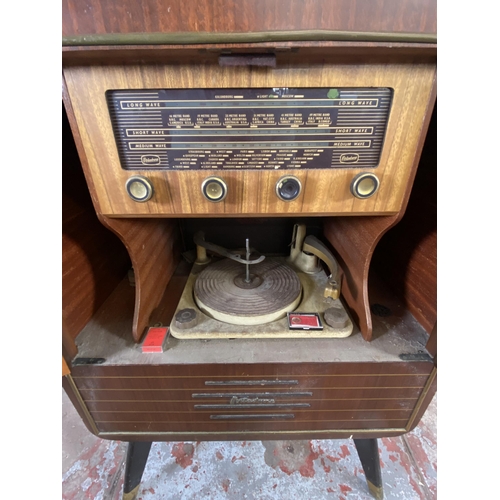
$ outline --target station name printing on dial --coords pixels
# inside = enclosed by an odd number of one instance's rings
[[[125,131],[127,137],[142,136],[171,136],[171,130],[166,128],[156,129],[130,129],[126,128]],[[330,127],[324,130],[334,134],[355,134],[372,135],[374,131],[374,127],[362,127],[364,128],[356,127],[357,128],[349,127]]]
[[[120,101],[120,109],[155,108],[165,108],[178,107],[179,101],[169,101],[162,100],[158,101]],[[328,107],[377,107],[379,100],[375,99],[328,99]],[[298,107],[308,105],[315,105],[315,100],[293,100],[292,103]],[[250,103],[246,106],[247,100],[243,101],[232,101],[235,103],[235,107],[251,107],[255,104]],[[268,103],[277,106],[283,106],[285,100],[281,99],[270,99]],[[192,101],[196,104],[200,104],[204,101]],[[190,101],[182,101],[185,106]],[[199,106],[202,107],[212,107],[209,105]],[[215,101],[207,101],[212,103]],[[325,102],[325,100],[320,101]]]

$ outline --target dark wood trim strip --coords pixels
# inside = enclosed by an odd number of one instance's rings
[[[267,42],[314,41],[357,41],[423,43],[429,43],[433,44],[437,42],[437,35],[421,33],[336,31],[328,30],[301,30],[297,31],[276,31],[228,33],[203,32],[139,33],[126,33],[92,34],[62,37],[62,46],[114,45],[158,45],[162,44],[179,45],[232,43],[258,43]]]
[[[407,432],[405,428],[398,427],[396,428],[353,429],[323,430],[299,430],[295,431],[291,430],[281,431],[236,431],[196,432],[189,431],[179,432],[137,432],[133,431],[125,432],[100,432],[99,437],[103,439],[137,441],[151,440],[152,441],[164,441],[191,440],[208,441],[231,440],[235,439],[242,440],[283,439],[311,439],[307,436],[313,436],[318,439],[330,439],[353,438],[357,436],[370,437],[386,437],[402,435]]]
[[[435,382],[437,375],[437,368],[434,368],[430,375],[428,380],[426,384],[423,389],[419,399],[416,404],[413,412],[411,416],[406,427],[408,431],[412,430],[416,425],[419,421],[424,412],[421,409],[425,400],[426,404],[424,406],[426,409],[430,402],[430,398],[428,396],[433,396],[436,391],[436,386]]]
[[[291,410],[293,408],[295,413],[306,415],[316,415],[324,412],[332,414],[339,413],[341,417],[346,413],[354,413],[361,418],[358,420],[366,420],[366,416],[371,417],[368,413],[383,413],[388,412],[409,413],[413,413],[413,408],[392,408],[370,409],[347,408],[345,409],[329,408],[325,409],[317,408],[312,408],[310,403],[297,403],[260,404],[236,405],[227,404],[215,405],[194,405],[184,404],[182,409],[173,411],[169,409],[165,410],[138,409],[134,410],[93,410],[92,415],[102,414],[110,417],[123,416],[135,417],[131,420],[139,422],[148,421],[152,415],[169,418],[173,415],[182,417],[182,422],[186,421],[183,415],[187,417],[195,415],[202,417],[207,414],[213,413],[213,410],[231,410],[231,413],[237,414],[242,413],[248,413],[248,410],[252,410],[252,413],[265,414],[269,413],[269,410],[277,408]],[[141,421],[141,418],[147,417]],[[370,421],[374,418],[368,418]],[[156,420],[161,422],[164,420]]]
[[[63,377],[68,375],[70,374],[70,370],[66,361],[63,355],[62,360],[62,375]]]
[[[308,390],[362,390],[381,390],[404,389],[419,389],[423,386],[368,386],[362,385],[364,386],[333,386],[319,387],[315,386],[307,387],[301,387],[301,389]],[[98,387],[80,387],[79,391],[110,391],[114,392],[121,391],[165,391],[176,391],[189,392],[198,389],[189,387],[185,388],[183,387],[177,388],[164,387],[148,388],[122,388],[110,387],[106,388]],[[226,397],[230,397],[230,393],[229,395]]]
[[[116,403],[120,404],[129,403],[136,403],[136,405],[146,403],[158,403],[160,404],[165,403],[169,404],[178,403],[193,403],[193,400],[189,399],[180,400],[169,399],[161,400],[157,399],[151,400],[106,400],[98,399],[94,400],[86,398],[85,403]],[[312,399],[308,398],[303,400],[309,402],[342,401],[397,401],[417,401],[419,397],[395,398],[386,398],[364,398],[361,400],[358,398],[322,398]],[[299,397],[298,401],[303,401]]]
[[[114,376],[91,375],[89,376],[74,376],[74,380],[93,379],[164,379],[168,380],[177,379],[205,379],[206,375],[189,375],[171,376],[167,375],[161,376],[124,376],[126,375]],[[331,374],[328,373],[324,374],[314,374],[314,377],[326,377],[330,378],[335,377],[384,377],[388,376],[403,377],[420,377],[427,376],[429,373],[361,373],[353,374],[349,373]],[[310,374],[301,376],[296,374],[290,375],[278,375],[281,377],[292,377],[308,379],[310,378]],[[220,378],[229,378],[234,377],[233,375],[216,375]],[[246,375],[247,378],[258,378],[262,375]]]
[[[216,422],[203,420],[193,421],[180,420],[178,421],[172,420],[156,421],[146,420],[142,421],[138,420],[98,420],[97,423],[104,424],[133,424],[135,425],[144,424],[148,425],[152,423],[157,424],[199,424],[204,425],[218,423],[224,423],[220,421]],[[405,419],[371,418],[367,418],[365,419],[332,419],[328,422],[359,422],[378,421],[382,420],[387,421],[394,421],[405,422]],[[321,420],[308,419],[306,420],[295,420],[295,423],[322,423]],[[264,417],[272,417],[276,414],[266,413],[259,414],[255,413],[255,415],[261,415]],[[247,420],[242,420],[238,423],[254,423],[253,421]],[[250,416],[247,414],[241,415],[245,417]],[[234,416],[238,416],[238,414],[234,414]]]
[[[67,375],[62,378],[63,383],[63,387],[89,431],[96,435],[99,435],[99,430],[92,416],[78,390],[70,374]]]
[[[161,364],[161,355],[156,364],[90,365],[79,365],[70,367],[75,380],[90,378],[165,378],[169,380],[187,378],[201,379],[234,378],[237,373],[239,378],[273,377],[282,378],[287,377],[300,378],[319,377],[323,375],[327,377],[346,376],[364,376],[368,377],[410,375],[423,376],[427,377],[433,369],[433,363],[420,361],[416,362],[393,361],[375,362],[306,362],[297,364],[304,366],[306,371],[301,372],[294,366],[296,363],[277,363],[208,364],[204,363],[196,364]],[[288,373],[282,373],[286,369]]]

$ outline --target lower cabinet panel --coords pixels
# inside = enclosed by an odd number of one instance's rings
[[[235,365],[175,365],[79,366],[73,367],[72,376],[79,393],[99,432],[108,433],[211,433],[280,432],[388,429],[401,429],[407,425],[417,407],[433,367],[432,362],[398,362],[394,363],[315,363]]]

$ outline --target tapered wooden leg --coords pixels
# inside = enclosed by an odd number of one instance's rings
[[[124,486],[122,500],[134,500],[137,495],[142,477],[147,461],[152,442],[130,442],[128,447],[125,471]]]
[[[355,444],[366,478],[370,493],[378,500],[383,500],[383,488],[377,439],[354,439]]]

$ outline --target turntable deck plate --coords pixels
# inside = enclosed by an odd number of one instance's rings
[[[300,301],[302,288],[300,281],[295,271],[282,262],[271,259],[267,259],[259,263],[250,266],[250,273],[248,282],[246,281],[245,266],[230,259],[224,259],[209,265],[197,277],[194,287],[194,294],[196,302],[200,309],[214,318],[224,322],[240,325],[256,325],[265,324],[284,317],[286,313],[294,310]]]
[[[197,312],[199,320],[195,326],[185,330],[178,328],[173,320],[170,326],[171,335],[179,339],[220,339],[245,338],[249,339],[266,338],[276,339],[281,338],[341,338],[348,337],[353,331],[353,324],[350,317],[345,328],[332,328],[323,321],[323,312],[330,307],[339,308],[345,310],[341,300],[323,297],[323,291],[328,278],[323,271],[315,274],[308,274],[294,270],[302,286],[301,299],[294,310],[302,312],[319,312],[323,325],[323,330],[289,330],[286,316],[280,319],[265,324],[255,325],[237,325],[217,320],[202,312],[194,300],[194,288],[196,280],[206,267],[194,264],[174,315],[179,311],[186,308],[192,308]],[[265,260],[287,262],[284,257],[269,257]]]

